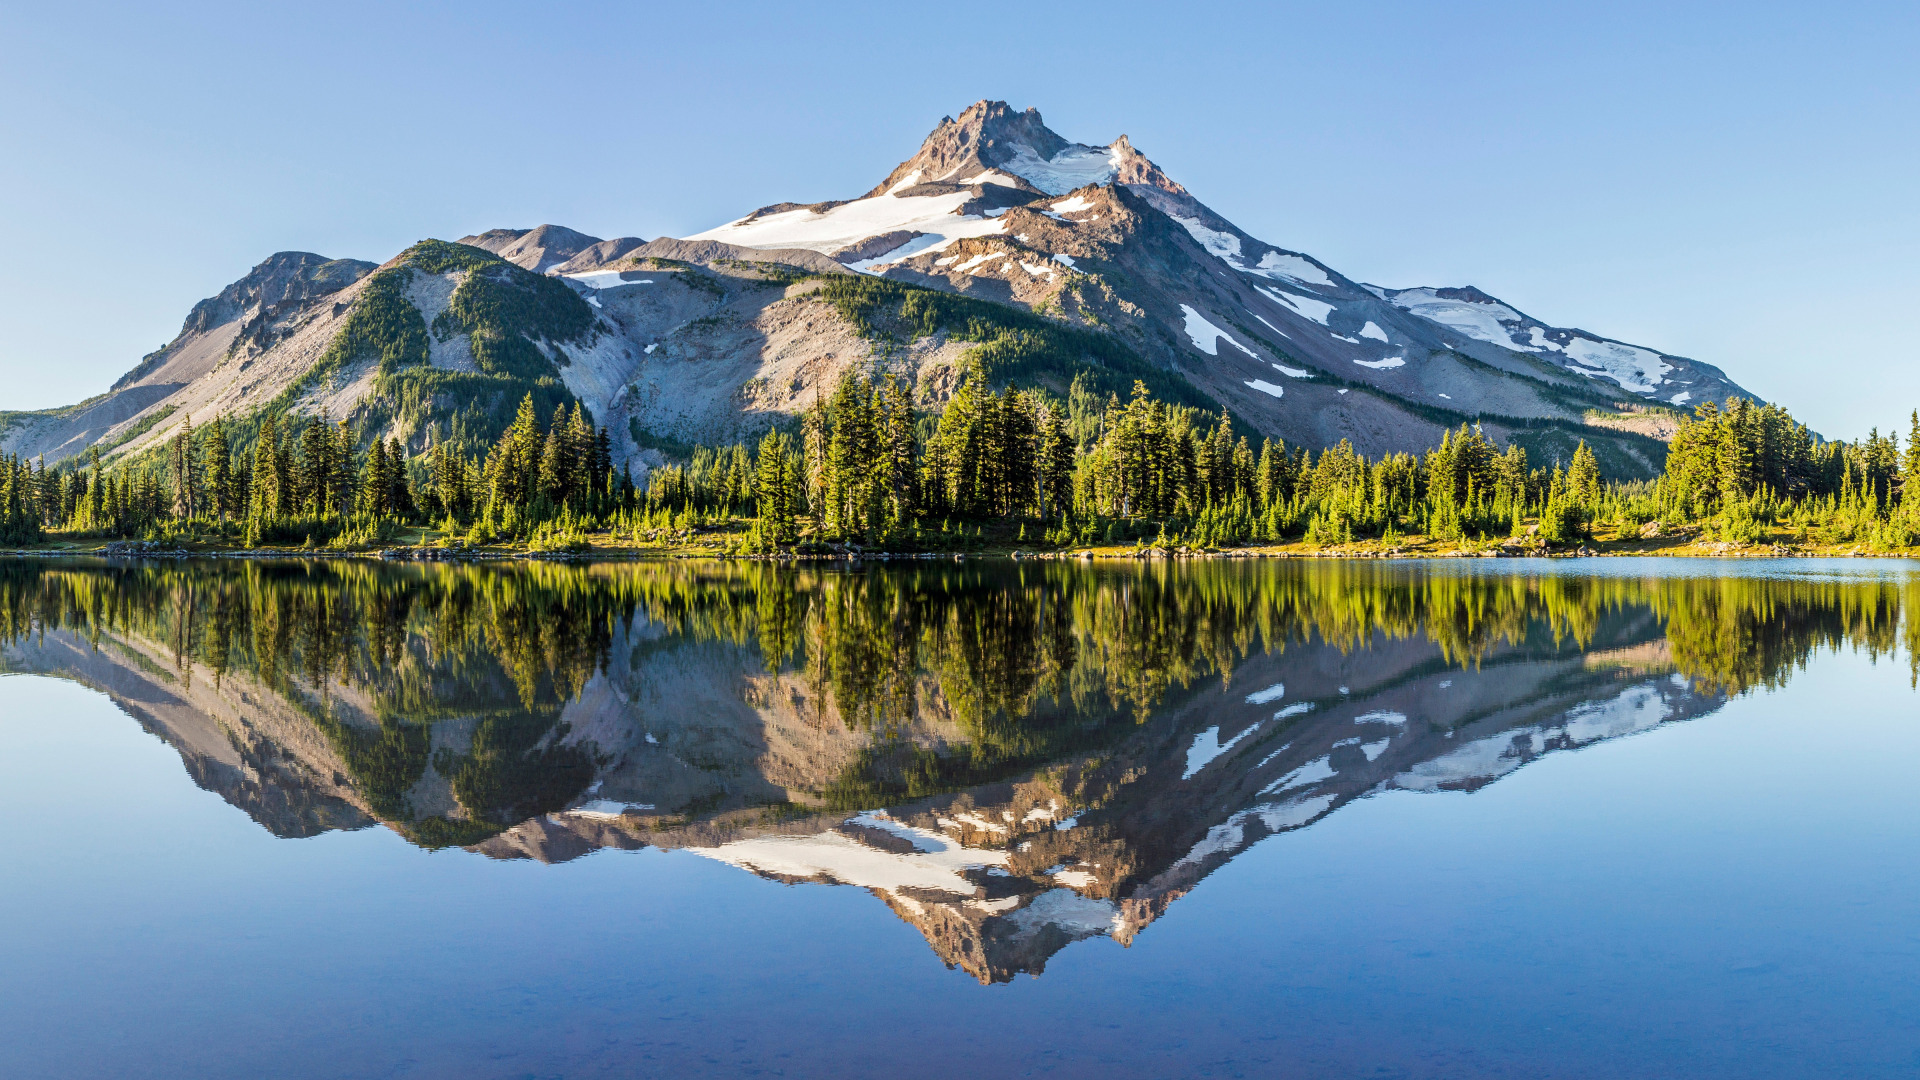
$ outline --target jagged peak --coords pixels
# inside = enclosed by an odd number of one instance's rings
[[[456,242],[483,249],[523,268],[539,273],[566,262],[581,252],[603,242],[602,238],[591,236],[566,227],[552,224],[543,224],[530,229],[494,229],[462,238]]]
[[[274,253],[215,295],[196,304],[183,324],[181,335],[205,331],[242,317],[247,311],[291,300],[306,300],[345,288],[376,268],[373,263],[360,260],[336,259],[305,251],[284,251]]]
[[[1138,190],[1189,200],[1186,189],[1170,178],[1123,135],[1104,146],[1071,142],[1048,127],[1036,107],[1015,112],[1006,102],[982,99],[955,116],[943,117],[912,157],[903,162],[863,198],[935,183],[986,182],[986,173],[998,174],[991,182],[1036,194],[1058,195],[1089,184],[1119,183]]]

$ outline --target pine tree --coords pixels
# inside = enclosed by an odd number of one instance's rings
[[[1600,476],[1596,458],[1582,439],[1577,446],[1568,473],[1569,494],[1582,506],[1591,509],[1598,505],[1600,490]]]
[[[904,524],[914,517],[918,509],[915,422],[911,391],[898,377],[888,376],[885,394],[885,422],[886,472],[885,487],[889,500],[891,517],[896,524]]]
[[[277,417],[270,412],[262,420],[255,446],[254,465],[251,492],[253,497],[252,516],[268,521],[281,517],[284,496],[282,485],[285,470],[279,459],[279,445],[277,431]]]
[[[234,501],[232,457],[223,419],[217,416],[202,432],[203,481],[209,512],[225,522],[238,511]]]
[[[386,493],[386,500],[389,511],[394,517],[405,519],[416,511],[404,447],[397,437],[389,437],[386,450],[388,487]]]
[[[1910,430],[1902,474],[1902,502],[1920,508],[1920,409],[1915,409],[1910,418]]]
[[[196,441],[191,419],[189,414],[169,441],[168,470],[171,516],[178,519],[190,519],[199,512],[200,477],[199,445]]]
[[[388,499],[390,484],[387,474],[387,456],[384,444],[376,438],[369,449],[362,470],[359,495],[359,508],[362,512],[378,516],[384,516],[389,512]]]

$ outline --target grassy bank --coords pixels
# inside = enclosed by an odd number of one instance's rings
[[[1633,556],[1708,557],[1920,557],[1920,547],[1881,550],[1865,543],[1820,543],[1786,528],[1765,531],[1749,543],[1716,540],[1711,531],[1682,528],[1647,537],[1626,529],[1596,528],[1591,535],[1573,543],[1550,544],[1533,536],[1467,539],[1408,534],[1331,545],[1307,540],[1220,547],[1186,547],[1143,537],[1129,542],[1056,547],[1029,538],[1028,528],[981,527],[929,532],[916,531],[884,544],[865,545],[804,540],[782,548],[779,557],[838,558],[853,556],[1090,556],[1100,558],[1164,557],[1334,557],[1379,558]],[[13,549],[20,554],[172,554],[316,557],[391,554],[406,557],[453,558],[576,557],[616,559],[763,557],[752,551],[751,520],[737,518],[676,530],[590,530],[534,541],[469,545],[464,535],[419,526],[392,529],[383,542],[245,546],[217,533],[187,535],[144,545],[89,536],[50,535],[45,543]]]

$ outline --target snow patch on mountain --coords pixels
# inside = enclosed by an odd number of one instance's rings
[[[1637,393],[1652,393],[1672,369],[1659,354],[1647,349],[1613,342],[1574,336],[1565,346],[1566,355],[1589,374],[1613,379],[1624,388]]]
[[[1181,304],[1185,319],[1185,331],[1196,348],[1210,356],[1218,355],[1216,339],[1223,339],[1236,348],[1250,356],[1257,356],[1248,348],[1208,320],[1189,305]]]
[[[1248,695],[1244,700],[1249,704],[1263,705],[1282,698],[1285,694],[1285,688],[1284,683],[1277,683],[1272,686]]]
[[[1005,851],[967,848],[948,840],[940,850],[897,854],[880,850],[838,832],[829,831],[811,836],[767,836],[732,842],[715,848],[689,848],[695,854],[771,876],[800,880],[821,879],[891,892],[922,890],[972,896],[976,887],[961,874],[966,869],[988,866],[1004,866],[1010,858]]]
[[[1520,324],[1526,320],[1516,311],[1500,303],[1486,303],[1449,299],[1437,295],[1437,289],[1417,288],[1391,292],[1390,301],[1404,310],[1477,339],[1509,348],[1532,348],[1518,345],[1513,339],[1514,330],[1504,323]]]
[[[564,280],[576,282],[596,290],[612,288],[628,285],[642,285],[653,284],[652,279],[638,279],[628,280],[623,277],[624,271],[594,271],[586,273],[568,275],[555,274]]]
[[[955,213],[975,196],[968,190],[927,196],[880,195],[847,203],[817,212],[807,207],[742,219],[690,236],[687,240],[712,240],[752,248],[802,248],[829,254],[868,238],[895,231],[930,233],[881,258],[891,261],[925,251],[939,251],[959,239],[1003,233],[1005,223],[997,219]],[[863,260],[866,266],[878,266],[881,260]]]
[[[946,246],[948,239],[938,234],[926,234],[908,241],[875,257],[846,264],[849,268],[859,272],[869,272],[873,269],[882,265],[900,261],[926,251]]]
[[[1210,763],[1228,752],[1248,735],[1258,730],[1261,724],[1255,723],[1224,743],[1218,741],[1219,729],[1217,725],[1196,736],[1187,756],[1187,767],[1181,779],[1190,779]]]
[[[1284,387],[1262,380],[1254,380],[1244,380],[1244,385],[1276,398],[1284,397]]]
[[[1277,780],[1266,788],[1260,794],[1271,794],[1307,785],[1337,776],[1337,770],[1331,767],[1329,756],[1323,756],[1301,766]]]
[[[1233,234],[1208,228],[1199,218],[1171,214],[1172,219],[1184,227],[1191,237],[1210,253],[1226,261],[1237,269],[1244,269],[1240,262],[1242,250],[1240,239]]]
[[[1321,268],[1302,256],[1278,251],[1270,251],[1263,255],[1255,267],[1245,271],[1273,278],[1283,278],[1307,285],[1331,287],[1335,284]]]
[[[1586,702],[1569,710],[1560,725],[1533,727],[1468,742],[1451,753],[1417,765],[1393,778],[1392,786],[1408,790],[1432,791],[1490,781],[1511,772],[1556,743],[1577,746],[1651,730],[1675,714],[1656,684],[1640,684],[1606,701]]]
[[[993,252],[974,256],[954,268],[953,273],[966,273],[992,260],[1005,257],[1006,252]]]
[[[1018,146],[1012,159],[1004,163],[1001,168],[1025,180],[1048,195],[1059,195],[1087,185],[1108,183],[1118,174],[1121,151],[1110,147],[1094,147],[1075,144],[1061,149],[1050,159],[1042,160],[1030,146]]]
[[[1328,317],[1335,308],[1334,304],[1263,286],[1255,286],[1259,292],[1304,318],[1318,323],[1324,326],[1328,324]]]

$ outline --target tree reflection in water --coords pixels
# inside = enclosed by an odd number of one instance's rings
[[[44,672],[96,686],[180,751],[191,775],[282,836],[381,823],[425,847],[466,846],[497,857],[569,858],[603,847],[682,847],[780,878],[862,884],[920,927],[943,958],[988,981],[1037,970],[1063,944],[1099,932],[1127,940],[1203,876],[1263,835],[1306,825],[1354,798],[1385,789],[1474,789],[1542,754],[1702,714],[1750,688],[1780,686],[1822,648],[1916,659],[1915,580],[1860,572],[1580,573],[1378,562],[976,563],[854,569],[826,564],[389,565],[364,561],[201,561],[152,563],[16,560],[0,565],[0,670]]]

